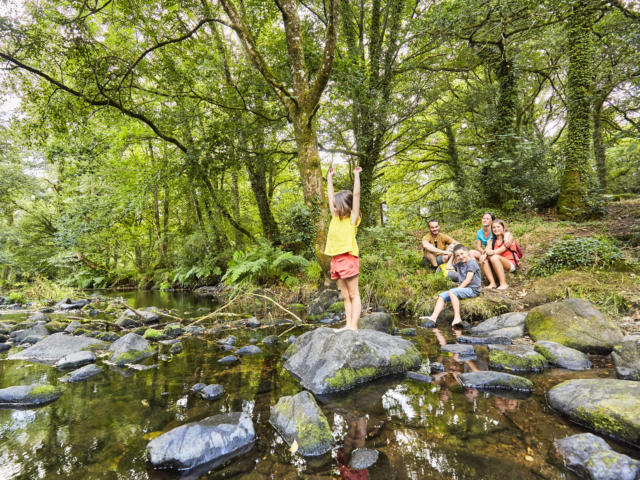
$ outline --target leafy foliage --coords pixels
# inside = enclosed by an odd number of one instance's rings
[[[310,262],[305,258],[280,249],[263,240],[256,245],[244,251],[235,251],[232,259],[227,266],[227,270],[222,280],[234,285],[258,284],[281,283],[289,287],[297,285],[299,281],[293,274],[309,266]]]
[[[620,249],[613,244],[611,240],[605,237],[585,237],[581,238],[566,238],[553,244],[544,256],[540,258],[528,273],[534,276],[548,276],[554,273],[564,270],[594,268],[604,269],[613,267],[624,259]]]

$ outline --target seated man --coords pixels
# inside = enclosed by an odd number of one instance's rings
[[[422,238],[423,258],[423,266],[431,265],[436,268],[443,263],[447,263],[452,254],[451,251],[454,245],[459,243],[449,236],[440,232],[440,226],[437,220],[433,219],[428,222],[429,232]]]

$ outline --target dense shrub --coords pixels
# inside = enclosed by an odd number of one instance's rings
[[[613,244],[611,240],[604,237],[597,238],[589,237],[582,238],[569,238],[559,241],[552,245],[545,255],[535,262],[529,273],[535,276],[547,276],[563,270],[593,268],[611,268],[624,261],[621,250]]]

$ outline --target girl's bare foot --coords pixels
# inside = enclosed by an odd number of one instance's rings
[[[453,329],[454,328],[461,327],[462,325],[462,320],[460,319],[454,319],[451,325]]]
[[[483,288],[490,289],[494,289],[498,286],[495,284],[490,284]]]
[[[339,332],[344,331],[348,329],[348,327],[344,326],[346,327],[342,327],[337,329],[333,329],[335,333],[336,332]]]
[[[504,290],[508,289],[508,285],[506,283],[505,285],[501,285],[496,288],[499,290]]]

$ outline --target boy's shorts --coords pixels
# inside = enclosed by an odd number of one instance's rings
[[[450,302],[450,292],[454,294],[458,299],[472,298],[478,295],[474,290],[468,287],[462,288],[459,287],[443,292],[438,295],[442,297],[445,302]]]
[[[331,261],[330,270],[331,277],[333,280],[350,278],[359,274],[359,258],[348,253],[344,253],[333,257]]]

